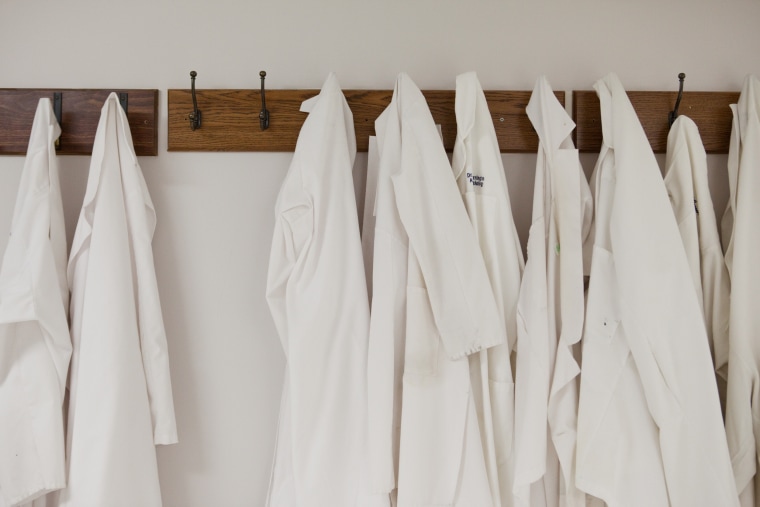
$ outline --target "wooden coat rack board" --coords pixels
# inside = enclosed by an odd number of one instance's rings
[[[91,154],[95,135],[103,106],[109,94],[113,92],[128,94],[128,117],[136,154],[156,156],[158,152],[158,90],[52,89],[0,89],[0,155],[25,155],[36,109],[40,98],[46,97],[53,100],[54,93],[62,93],[62,133],[59,142],[58,154],[83,155]]]
[[[265,131],[260,130],[259,113],[261,106],[260,90],[196,90],[197,105],[202,115],[202,126],[193,132],[188,115],[194,110],[190,90],[168,90],[168,151],[272,151],[291,152],[295,150],[297,137],[307,114],[300,111],[301,102],[318,94],[320,90],[266,90],[266,104],[270,114],[270,127]],[[502,153],[535,152],[538,147],[538,139],[525,112],[526,107],[531,95],[531,91],[485,91]],[[369,135],[374,135],[374,121],[391,102],[392,90],[343,90],[353,114],[358,151],[367,151]],[[435,121],[441,125],[445,145],[448,151],[453,149],[456,133],[456,121],[454,107],[455,91],[423,91]],[[558,99],[564,104],[564,92],[556,92]]]
[[[678,115],[688,116],[697,124],[706,152],[713,154],[728,152],[732,120],[732,115],[729,105],[737,103],[740,93],[728,92],[683,92]],[[627,93],[655,153],[665,153],[667,146],[667,138],[669,130],[668,115],[675,105],[678,92],[631,91]],[[574,132],[576,147],[582,152],[597,152],[601,149],[602,135],[599,100],[595,91],[573,91],[573,118],[577,126]]]

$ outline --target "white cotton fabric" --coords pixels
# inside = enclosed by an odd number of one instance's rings
[[[95,138],[87,188],[72,246],[68,268],[68,278],[71,291],[71,331],[74,348],[69,381],[70,399],[68,411],[67,440],[68,487],[60,492],[60,507],[161,507],[161,499],[155,445],[177,443],[177,438],[167,345],[160,306],[151,243],[156,223],[155,211],[133,147],[128,121],[116,94],[112,92],[103,106]]]
[[[494,507],[510,507],[515,505],[512,490],[514,475],[514,381],[510,357],[517,339],[516,322],[516,306],[524,262],[521,246],[514,222],[501,155],[486,97],[475,73],[471,72],[457,76],[455,106],[457,122],[457,133],[452,162],[452,168],[468,214],[477,235],[502,324],[506,332],[506,342],[469,356],[472,391],[477,413],[484,455]]]
[[[684,248],[657,163],[624,89],[615,75],[610,75],[595,84],[601,106],[603,145],[593,178],[595,197],[595,239],[583,340],[583,360],[578,425],[577,460],[577,485],[584,491],[604,500],[608,506],[693,507],[734,506],[738,503],[722,421],[714,373],[705,327]]]
[[[575,487],[575,444],[579,365],[574,356],[581,337],[583,322],[583,241],[590,229],[592,214],[591,195],[570,136],[575,125],[555,96],[546,78],[542,76],[537,82],[527,108],[528,115],[539,138],[533,206],[533,216],[528,243],[528,258],[518,304],[518,322],[516,406],[516,476],[514,490],[520,506],[585,506],[585,495]]]
[[[11,234],[0,270],[0,506],[14,506],[24,504],[65,486],[65,442],[63,408],[66,380],[72,348],[67,319],[69,294],[66,272],[67,248],[57,161],[54,144],[61,132],[54,115],[50,99],[44,98],[39,101],[35,115],[11,225]]]
[[[399,506],[492,505],[474,403],[471,395],[467,355],[506,341],[476,237],[460,197],[442,142],[422,93],[407,75],[401,73],[397,80],[391,104],[376,122],[380,161],[378,171],[372,311],[369,360],[370,426],[372,484],[378,491],[391,492],[397,485]]]
[[[757,305],[760,300],[760,267],[757,261],[757,253],[760,249],[760,230],[757,225],[760,211],[760,82],[755,76],[747,76],[738,103],[732,106],[733,123],[728,160],[730,198],[722,223],[723,242],[727,247],[725,260],[730,274],[730,310],[728,387],[726,413],[726,430],[737,489],[741,494],[742,506],[747,507],[760,505],[760,496],[757,491],[760,483],[757,479],[757,446],[760,441],[760,347],[760,312]]]
[[[708,338],[716,370],[720,374],[717,378],[721,400],[725,403],[728,351],[730,283],[718,232],[717,222],[709,187],[706,153],[696,124],[687,116],[679,116],[672,125],[668,137],[664,182],[672,205],[686,253],[692,277],[704,318]]]
[[[389,505],[388,495],[370,495],[367,486],[367,418],[366,371],[369,310],[352,174],[356,151],[353,118],[334,74],[329,74],[319,95],[303,104],[302,109],[309,113],[300,133],[292,162],[276,203],[276,221],[269,266],[267,298],[287,360],[275,456],[267,503],[271,507],[383,507]]]

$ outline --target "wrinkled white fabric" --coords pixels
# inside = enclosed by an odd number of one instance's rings
[[[367,419],[366,370],[369,311],[352,173],[356,151],[353,118],[334,74],[329,74],[319,95],[303,104],[302,109],[309,114],[300,132],[294,156],[277,200],[275,229],[269,265],[267,298],[287,360],[276,449],[267,505],[273,507],[381,507],[389,505],[388,495],[369,496],[367,488]]]
[[[575,126],[553,93],[546,78],[538,79],[526,111],[540,140],[537,160],[532,222],[528,244],[528,258],[518,305],[518,325],[516,403],[516,477],[514,490],[521,506],[560,505],[585,506],[585,496],[575,488],[575,433],[579,366],[574,357],[574,351],[581,337],[583,321],[583,241],[590,228],[592,213],[591,195],[570,136]]]
[[[475,73],[471,72],[457,76],[456,89],[456,103],[457,133],[452,162],[452,168],[470,219],[476,232],[498,308],[500,320],[506,332],[506,343],[499,345],[469,356],[471,382],[494,506],[509,507],[514,505],[512,490],[514,474],[514,379],[509,358],[517,339],[516,322],[516,306],[524,262],[518,234],[515,227],[501,155],[492,119],[484,93]]]
[[[60,507],[143,507],[162,506],[155,445],[177,443],[177,437],[166,339],[160,305],[151,244],[156,222],[155,211],[143,176],[134,152],[128,121],[116,94],[112,92],[104,104],[95,138],[87,188],[69,258],[68,277],[71,293],[71,333],[74,347],[69,380],[70,399],[68,411],[67,440],[68,487],[60,491]]]
[[[725,402],[728,353],[729,311],[730,284],[719,236],[716,218],[708,183],[707,158],[696,124],[687,116],[679,116],[672,125],[668,137],[664,182],[673,208],[686,253],[693,280],[705,321],[708,338],[716,370],[719,374],[718,383],[721,400]]]
[[[757,446],[760,441],[760,344],[760,312],[757,305],[760,300],[760,268],[757,261],[757,253],[760,249],[760,229],[757,224],[760,212],[760,82],[756,76],[747,76],[738,103],[732,106],[733,124],[728,160],[730,199],[723,220],[723,240],[727,247],[725,260],[730,274],[731,293],[730,298],[728,387],[726,413],[726,430],[737,488],[741,494],[743,507],[760,505],[760,496],[757,492],[760,483],[757,479]]]
[[[423,96],[408,76],[402,73],[397,80],[391,103],[376,122],[379,153],[369,362],[370,430],[373,488],[388,493],[398,484],[398,505],[419,507],[439,505],[491,505],[491,499],[474,404],[471,396],[467,355],[504,342],[505,338],[477,240],[456,186],[441,140]]]
[[[691,507],[736,506],[738,502],[722,422],[713,366],[702,316],[681,238],[657,163],[624,89],[615,75],[610,75],[594,84],[601,103],[603,144],[593,179],[595,198],[595,240],[583,340],[583,365],[578,422],[577,463],[577,485],[583,490],[606,501],[609,506]]]
[[[53,113],[50,99],[44,98],[39,101],[35,115],[11,225],[11,234],[0,270],[0,505],[19,505],[65,486],[65,441],[63,415],[63,403],[71,349],[67,317],[69,295],[66,273],[66,238],[58,170],[54,144],[61,132]]]

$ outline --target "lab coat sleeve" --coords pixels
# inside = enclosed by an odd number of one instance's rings
[[[153,259],[150,236],[135,245],[139,296],[138,308],[141,350],[147,385],[154,436],[154,445],[170,445],[178,442],[171,382],[167,341],[163,320]]]
[[[408,106],[409,110],[401,114],[408,118],[402,125],[402,162],[400,171],[393,176],[393,184],[399,213],[422,271],[436,325],[446,352],[451,359],[457,359],[492,346],[506,343],[506,334],[500,321],[481,251],[448,162],[445,152],[423,97],[419,93],[419,98]]]
[[[285,353],[287,356],[289,348],[288,338],[289,334],[288,327],[287,300],[288,284],[295,265],[301,253],[306,247],[313,233],[313,208],[303,194],[302,190],[303,186],[298,168],[298,161],[294,160],[293,166],[297,169],[288,173],[287,179],[280,192],[276,206],[275,228],[270,253],[267,287],[267,299],[273,319]]]

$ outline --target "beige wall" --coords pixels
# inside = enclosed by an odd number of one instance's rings
[[[457,73],[476,69],[485,88],[530,89],[538,76],[545,73],[557,90],[587,89],[608,71],[616,71],[628,89],[671,90],[677,86],[676,74],[687,73],[687,90],[739,90],[745,73],[759,73],[760,3],[755,0],[626,0],[355,0],[207,1],[133,0],[127,3],[104,0],[0,0],[0,87],[158,88],[161,92],[160,156],[140,159],[158,214],[154,251],[170,349],[175,398],[181,444],[158,450],[161,479],[166,507],[261,506],[265,497],[275,432],[284,360],[264,298],[267,263],[273,225],[273,205],[291,154],[166,153],[166,88],[188,88],[188,71],[197,69],[200,88],[257,88],[259,70],[267,69],[269,88],[316,88],[334,70],[345,88],[391,88],[397,73],[404,69],[424,88],[453,89]],[[516,221],[524,243],[530,218],[534,155],[505,156]],[[84,191],[88,162],[87,157],[63,157],[61,169],[68,233],[72,236]],[[23,159],[3,156],[0,160],[0,252],[4,252]],[[710,157],[712,188],[720,211],[726,202],[725,156]],[[589,173],[596,157],[583,156],[584,166]]]

